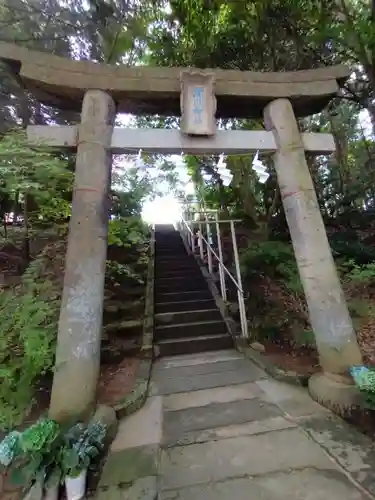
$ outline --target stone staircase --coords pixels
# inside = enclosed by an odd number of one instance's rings
[[[205,280],[194,257],[188,254],[179,233],[171,226],[157,225],[155,229],[155,339],[161,356],[168,356],[226,349],[233,346],[232,339],[229,334],[220,312],[209,290]]]

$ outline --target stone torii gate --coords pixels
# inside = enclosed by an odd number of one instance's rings
[[[296,118],[322,111],[349,75],[348,69],[342,66],[295,72],[271,73],[194,69],[109,66],[86,61],[74,61],[0,42],[0,56],[19,77],[38,100],[47,105],[81,112],[81,124],[72,127],[30,126],[27,133],[31,141],[45,141],[52,146],[77,148],[75,180],[56,357],[56,366],[49,415],[60,420],[73,416],[80,417],[90,414],[95,404],[97,379],[99,372],[104,280],[107,247],[108,197],[110,186],[112,153],[130,152],[140,150],[162,153],[230,154],[260,150],[274,154],[274,160],[284,208],[308,305],[323,372],[311,378],[309,386],[312,397],[337,411],[343,411],[354,402],[356,394],[347,375],[348,366],[361,363],[361,357],[350,317],[335,267],[304,152],[327,155],[335,150],[331,134],[300,134]],[[181,131],[144,129],[136,130],[114,127],[116,112],[151,115],[182,116]],[[216,131],[215,118],[255,118],[263,115],[266,131]]]

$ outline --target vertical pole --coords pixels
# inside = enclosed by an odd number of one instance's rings
[[[183,222],[187,220],[187,209],[185,209],[183,213],[183,219],[181,222],[181,235],[185,242],[188,243],[186,233],[186,229],[185,222]]]
[[[241,273],[240,268],[239,256],[236,237],[234,222],[235,221],[231,220],[230,225],[232,241],[236,272],[237,281],[239,288],[238,293],[238,297],[240,313],[241,324],[242,334],[244,338],[248,338],[248,329],[245,303],[242,285]]]
[[[187,227],[185,227],[186,231],[188,244],[190,249],[192,248],[192,238],[190,232],[188,228],[189,228],[189,223],[191,215],[190,214],[190,210],[187,211],[187,216],[186,221]]]
[[[193,223],[191,223],[190,228],[192,232],[191,238],[192,244],[192,250],[193,254],[195,254],[196,244],[196,239],[194,231],[195,228],[195,224]]]
[[[309,310],[311,325],[314,332],[324,374],[311,377],[309,381],[310,395],[330,407],[334,404],[337,411],[352,404],[352,389],[344,390],[346,384],[350,387],[351,380],[348,376],[348,367],[362,364],[362,358],[345,299],[330,248],[312,180],[306,160],[304,148],[301,136],[291,103],[286,99],[279,99],[270,103],[265,110],[265,124],[268,130],[272,130],[277,144],[277,151],[274,158],[280,191],[297,263]]]
[[[207,215],[206,218],[206,222],[207,240],[208,244],[207,245],[207,251],[208,265],[209,273],[212,274],[213,270],[212,259],[211,246],[210,237],[211,239],[210,225]]]
[[[216,213],[216,226],[217,236],[218,246],[219,260],[220,258],[219,266],[219,270],[220,284],[222,297],[225,302],[227,299],[226,289],[225,274],[223,267],[222,268],[223,259],[222,244],[221,239],[220,226],[217,211]]]
[[[202,224],[200,221],[198,228],[199,226],[198,236],[199,240],[198,241],[200,252],[200,256],[203,263],[204,259],[204,252],[202,234]]]
[[[111,96],[102,91],[90,90],[84,95],[78,138],[74,189],[65,268],[64,284],[58,331],[55,368],[49,413],[50,417],[59,421],[75,418],[84,418],[90,415],[95,408],[97,384],[100,367],[100,354],[102,327],[105,270],[106,266],[109,198],[112,158],[110,149],[116,108]]]

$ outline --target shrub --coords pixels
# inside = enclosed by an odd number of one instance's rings
[[[263,274],[271,278],[277,279],[281,279],[290,291],[298,293],[302,292],[302,288],[300,280],[292,246],[286,243],[277,241],[267,241],[265,242],[252,242],[241,254],[241,267],[245,279],[252,280],[261,274]]]
[[[50,281],[40,282],[36,277],[39,271],[35,263],[29,266],[24,275],[22,285],[17,289],[3,291],[0,295],[0,313],[1,317],[0,336],[0,428],[8,428],[19,424],[30,407],[33,400],[35,382],[52,368],[54,357],[58,312],[60,301]]]
[[[352,265],[350,271],[346,274],[346,278],[355,283],[368,285],[375,280],[375,261],[364,265],[358,265],[351,261]]]
[[[354,240],[346,237],[346,233],[336,233],[330,236],[330,244],[333,254],[335,258],[343,258],[347,260],[352,260],[358,264],[367,264],[375,260],[375,251],[373,247],[365,244],[357,239],[358,240]]]
[[[142,218],[135,216],[133,217],[126,217],[116,218],[109,221],[108,238],[108,244],[127,248],[131,248],[133,246],[137,246],[144,245],[149,239],[149,229],[147,225],[143,223]]]

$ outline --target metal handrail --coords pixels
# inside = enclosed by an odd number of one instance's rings
[[[192,225],[199,224],[199,242],[201,259],[203,260],[204,256],[203,243],[206,244],[209,274],[212,274],[212,255],[215,257],[219,265],[220,287],[223,300],[227,301],[227,294],[225,282],[225,272],[234,284],[237,289],[237,293],[240,316],[242,336],[248,338],[248,329],[245,303],[240,270],[239,256],[238,251],[234,226],[234,220],[224,221],[218,220],[216,212],[216,221],[208,220],[208,218],[204,221],[189,221]],[[231,230],[233,248],[237,279],[234,277],[224,264],[222,258],[222,250],[219,226],[219,222],[229,222]],[[202,234],[202,224],[206,224],[207,234],[210,235],[210,224],[216,224],[218,235],[218,239],[219,257],[210,243]],[[192,251],[195,252],[195,235],[189,225],[189,224],[181,214],[181,220],[187,231],[187,242],[191,247]]]
[[[239,291],[243,294],[244,293],[242,289],[237,282],[233,276],[221,260],[213,249],[211,245],[206,239],[203,235],[200,235],[201,239],[206,243],[206,245],[210,250],[218,262],[222,267]],[[195,236],[194,234],[183,217],[181,217],[182,222],[184,223],[186,227],[193,237]],[[214,221],[208,221],[211,222],[216,222]],[[204,223],[205,221],[201,222]]]

